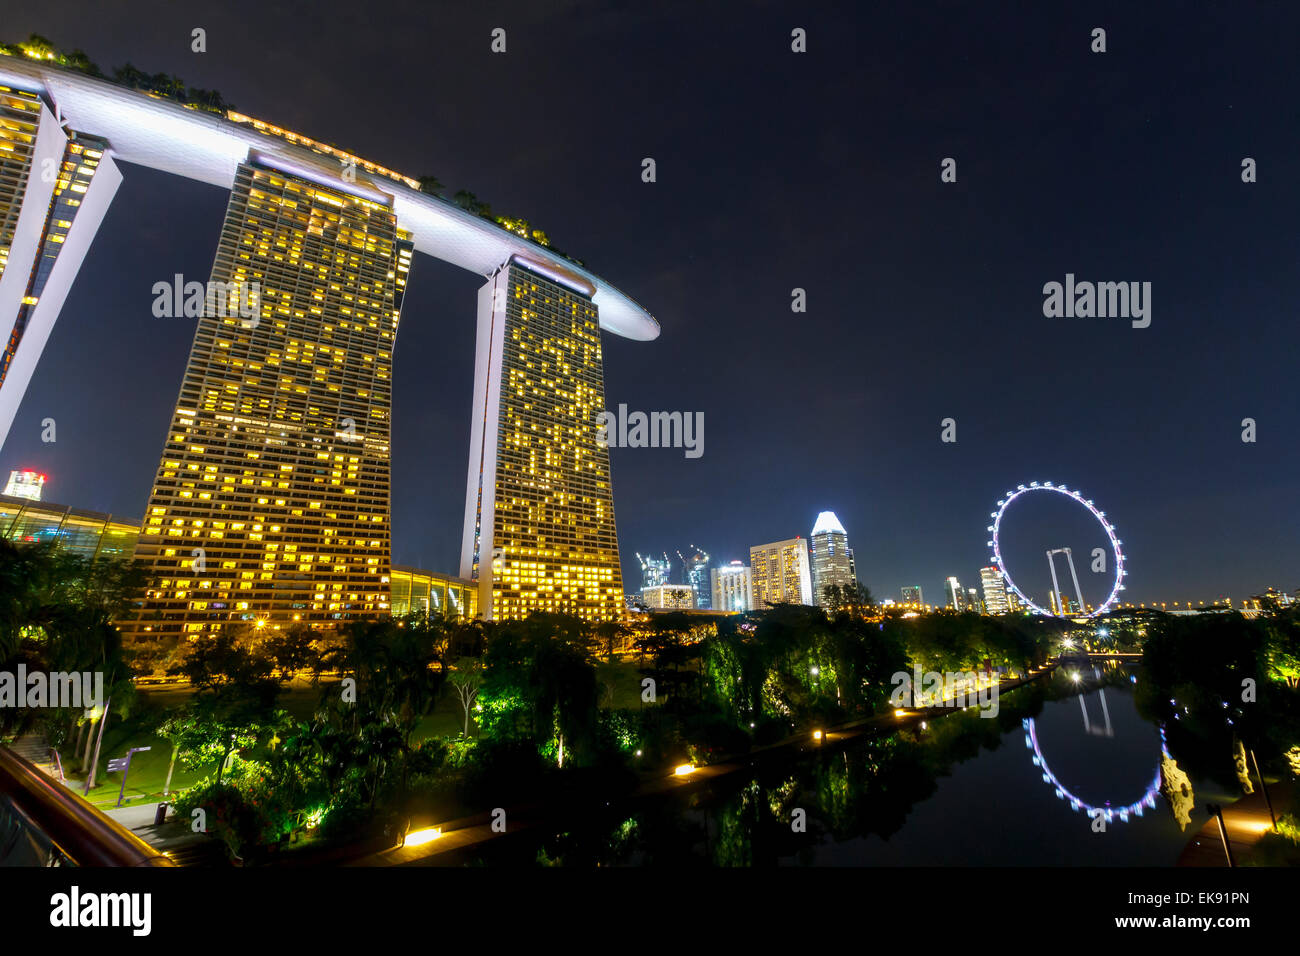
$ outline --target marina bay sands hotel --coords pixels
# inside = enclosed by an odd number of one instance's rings
[[[389,614],[391,562],[390,475],[393,352],[414,253],[430,255],[485,276],[477,301],[477,344],[460,575],[477,583],[480,614],[487,620],[520,617],[539,609],[599,620],[621,616],[623,600],[608,451],[597,440],[598,417],[605,407],[600,330],[637,340],[656,339],[660,327],[651,315],[609,283],[550,250],[420,190],[417,181],[308,138],[241,115],[200,110],[28,57],[0,55],[0,323],[8,332],[0,377],[0,443],[6,436],[71,286],[122,179],[119,161],[145,166],[231,190],[209,282],[197,286],[204,300],[156,473],[135,555],[151,574],[137,619],[122,625],[138,641],[197,634],[231,622],[328,627]],[[154,309],[156,291],[140,289],[140,309]]]

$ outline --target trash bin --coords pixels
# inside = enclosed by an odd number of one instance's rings
[[[169,804],[165,802],[160,802],[157,807],[154,820],[154,825],[157,826],[163,824],[168,810]]]

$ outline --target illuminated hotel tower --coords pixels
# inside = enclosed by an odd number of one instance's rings
[[[212,273],[212,282],[242,293],[254,306],[251,318],[213,305],[210,284],[146,513],[136,557],[145,561],[152,575],[138,622],[125,628],[145,637],[203,631],[230,621],[277,625],[295,621],[329,627],[350,619],[379,617],[388,612],[390,563],[390,424],[392,355],[412,249],[389,204],[370,198],[248,162],[238,167]]]
[[[796,538],[750,548],[753,608],[762,610],[767,604],[787,603],[813,605],[812,581],[807,543],[803,538]]]
[[[591,288],[582,281],[515,256],[493,274],[479,292],[476,362],[461,569],[461,576],[479,581],[479,609],[486,620],[524,617],[532,611],[562,612],[594,620],[620,618],[624,609],[608,450],[598,440],[599,415],[605,408],[600,330]]]
[[[122,179],[104,141],[64,130],[41,96],[0,84],[0,326],[5,339],[0,362],[0,444],[5,440],[40,356],[88,248]]]

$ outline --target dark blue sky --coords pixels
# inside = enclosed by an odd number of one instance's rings
[[[702,546],[720,562],[747,557],[749,545],[809,533],[818,510],[835,510],[848,530],[861,577],[882,598],[916,582],[935,600],[948,573],[976,585],[992,505],[1005,490],[1035,478],[1079,486],[1109,514],[1126,546],[1132,601],[1204,599],[1300,585],[1296,377],[1300,136],[1292,108],[1300,93],[1294,50],[1300,13],[1293,5],[1083,4],[896,5],[882,12],[836,5],[659,3],[631,11],[590,3],[474,4],[467,10],[427,3],[304,5],[237,1],[215,4],[49,2],[5,11],[4,40],[41,32],[63,48],[83,47],[105,71],[126,61],[219,90],[242,111],[331,142],[414,176],[428,173],[546,229],[556,243],[643,303],[664,327],[653,344],[605,337],[607,403],[705,414],[705,455],[687,460],[680,450],[623,449],[613,452],[616,511],[628,585],[638,584],[633,554]],[[35,467],[50,474],[49,500],[140,517],[194,329],[182,320],[151,317],[153,282],[209,272],[226,199],[221,191],[126,165],[124,184],[60,319],[0,460],[0,469]],[[467,463],[476,276],[421,256],[416,261],[396,349],[393,491],[395,562],[456,571]],[[1070,272],[1084,280],[1152,282],[1152,325],[1136,330],[1122,319],[1045,319],[1042,286]],[[1027,574],[1046,577],[1045,546],[1089,551],[1095,532],[1063,510],[1029,509],[1006,533]],[[790,53],[790,30],[808,30],[808,54]],[[489,53],[489,32],[507,29],[508,53]],[[190,53],[190,30],[208,30],[208,53]],[[791,314],[791,288],[807,289],[808,313]],[[1108,53],[1088,51],[1094,26],[1106,28]],[[1258,160],[1258,183],[1240,182],[1244,156]],[[942,158],[957,159],[958,182],[940,183]],[[57,419],[58,442],[40,443],[42,418]],[[1258,420],[1258,443],[1240,441],[1242,418]],[[940,443],[942,418],[957,419],[957,443]],[[641,159],[657,161],[658,183],[640,182]]]

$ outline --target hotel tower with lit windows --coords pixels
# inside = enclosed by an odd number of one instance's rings
[[[151,582],[135,629],[139,635],[198,632],[227,621],[326,624],[388,612],[390,567],[389,474],[392,357],[412,248],[389,206],[252,163],[241,165],[230,198],[211,279],[229,289],[253,288],[251,318],[230,309],[206,308],[198,327],[147,510],[136,557],[147,564]]]
[[[485,619],[522,617],[533,611],[559,612],[597,620],[621,617],[624,605],[614,514],[608,449],[597,440],[598,416],[605,408],[600,330],[597,309],[587,291],[563,283],[517,257],[497,271],[480,290],[475,381],[461,574],[479,583],[479,607]]]
[[[122,629],[139,640],[196,634],[230,623],[329,627],[388,615],[393,603],[389,486],[392,355],[413,252],[429,255],[489,279],[478,298],[478,343],[462,569],[464,580],[428,590],[430,607],[445,594],[458,613],[501,619],[544,609],[604,620],[624,613],[608,453],[597,441],[599,413],[604,409],[601,332],[647,342],[660,334],[656,319],[610,283],[530,237],[421,191],[419,181],[322,142],[233,111],[215,112],[135,90],[62,66],[50,50],[0,51],[0,319],[10,331],[0,392],[0,444],[7,435],[55,320],[121,181],[118,160],[231,190],[210,282],[195,313],[196,333],[145,512],[136,554],[151,575],[138,612]],[[424,606],[404,579],[399,605]]]

